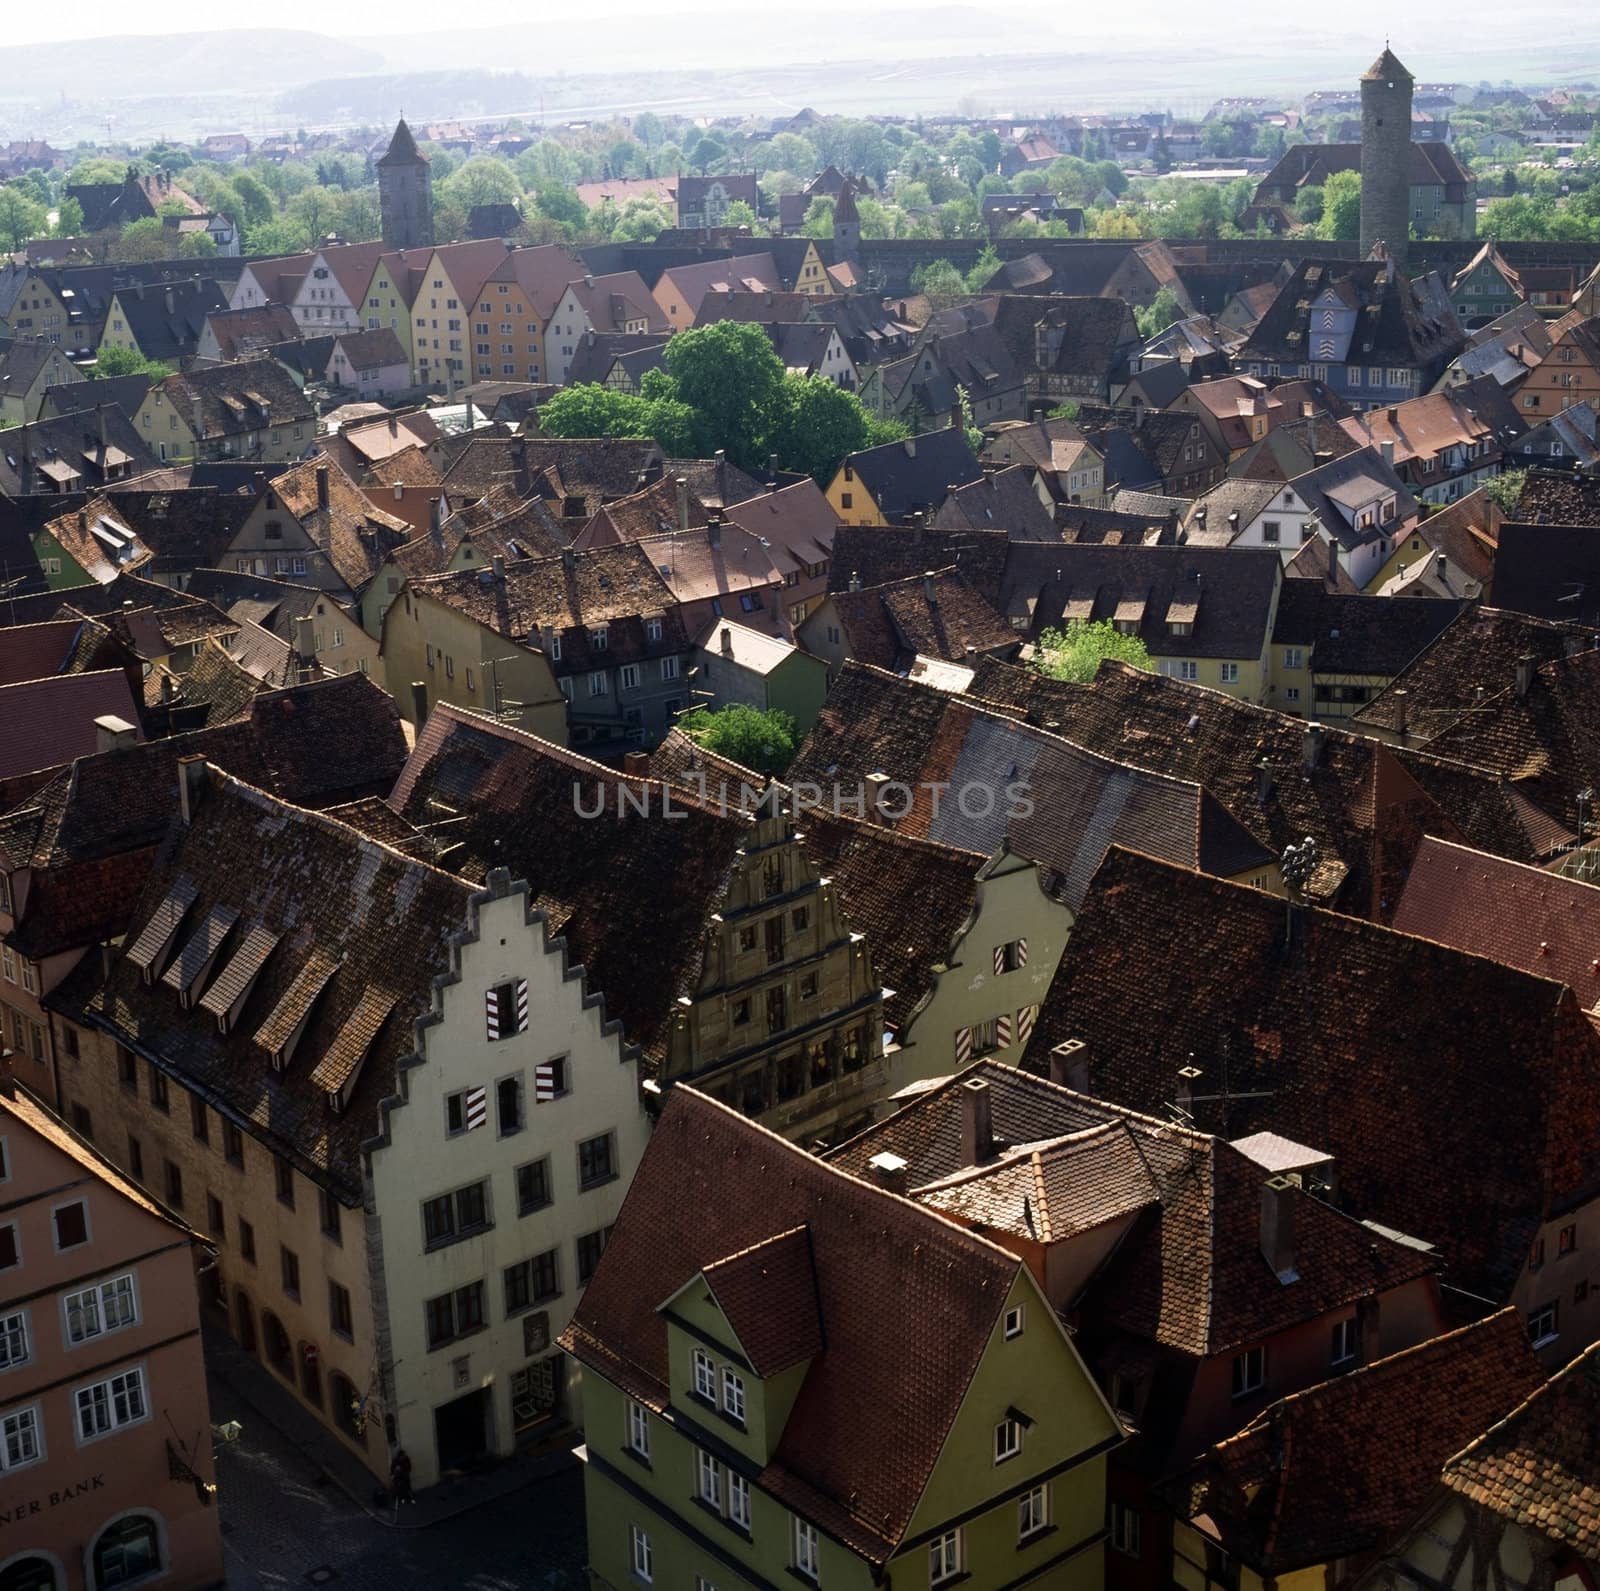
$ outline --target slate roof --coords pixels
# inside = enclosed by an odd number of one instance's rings
[[[1482,1509],[1511,1522],[1556,1547],[1591,1562],[1600,1555],[1600,1344],[1586,1350],[1443,1466],[1442,1484]]]
[[[224,361],[237,360],[249,352],[299,339],[301,328],[287,304],[265,303],[234,309],[223,307],[210,312],[205,320],[217,342],[220,357]]]
[[[1201,1512],[1231,1556],[1266,1577],[1336,1562],[1351,1576],[1395,1543],[1434,1494],[1441,1466],[1467,1436],[1523,1401],[1541,1385],[1542,1373],[1518,1311],[1508,1309],[1278,1401],[1200,1459],[1188,1511]]]
[[[109,498],[117,515],[132,528],[154,555],[148,567],[151,576],[186,577],[194,570],[217,566],[255,505],[257,494],[194,486],[174,490],[124,489],[118,484]]]
[[[204,639],[189,667],[181,675],[162,669],[145,680],[144,717],[152,732],[163,734],[230,723],[248,716],[263,682],[239,664],[226,647],[213,637]]]
[[[451,938],[466,929],[471,888],[465,881],[394,852],[338,821],[296,808],[213,769],[199,797],[191,824],[153,867],[131,922],[136,931],[156,917],[170,891],[186,880],[194,896],[171,943],[177,949],[212,912],[236,914],[214,969],[220,974],[249,926],[279,936],[226,1035],[198,1001],[185,1011],[163,981],[147,982],[126,951],[116,958],[102,986],[81,1003],[83,1016],[172,1074],[349,1206],[360,1200],[360,1146],[379,1130],[378,1104],[397,1090],[397,1062],[414,1049],[413,1023],[431,1009],[434,978],[452,971]],[[315,1075],[336,1051],[348,1021],[380,992],[387,1005],[373,1026],[370,1049],[355,1076]],[[309,1004],[305,1026],[281,1070],[272,1061],[288,1037],[274,1019],[305,968],[319,963],[333,969]],[[346,1107],[335,1112],[326,1095],[338,1087],[348,1090]]]
[[[1055,541],[1060,539],[1051,510],[1042,503],[1032,484],[1033,468],[1018,465],[986,473],[983,478],[950,492],[930,520],[933,529],[944,530],[1003,528],[1012,539]]]
[[[143,373],[116,377],[97,377],[92,392],[96,403],[112,405],[131,420],[151,384],[151,378]],[[41,415],[54,416],[78,412],[85,396],[84,384],[79,381],[45,387],[42,399]]]
[[[1020,369],[1106,380],[1139,340],[1131,309],[1122,299],[1051,294],[999,294],[992,326]],[[1060,333],[1059,351],[1046,363],[1040,364],[1039,328]]]
[[[186,281],[177,281],[142,291],[136,286],[119,289],[117,297],[129,334],[133,337],[140,353],[150,359],[171,363],[195,353],[209,316],[227,310],[228,294],[226,285],[205,276]]]
[[[404,348],[394,330],[384,327],[337,334],[334,341],[354,370],[378,369],[395,365],[406,366],[408,362]]]
[[[124,521],[117,505],[101,494],[49,521],[43,529],[92,581],[103,584],[122,572],[133,573],[153,562],[153,553],[142,542],[136,531]]]
[[[0,628],[0,685],[9,685],[39,679],[65,671],[71,662],[81,626],[80,621],[69,617]]]
[[[107,668],[85,672],[62,673],[0,686],[0,780],[60,766],[94,751],[97,739],[96,719],[111,715],[139,728],[140,715],[124,669]]]
[[[851,472],[875,502],[883,518],[890,523],[908,518],[912,512],[934,510],[943,502],[950,488],[982,480],[982,469],[970,451],[963,430],[954,426],[847,455],[841,467]]]
[[[702,530],[709,521],[706,509],[691,490],[680,509],[675,479],[664,474],[649,486],[623,497],[615,498],[601,507],[573,539],[573,546],[580,550],[632,541],[679,531]]]
[[[1337,1160],[1341,1207],[1437,1246],[1449,1284],[1495,1301],[1509,1298],[1540,1223],[1600,1190],[1600,1036],[1565,987],[1365,921],[1313,908],[1294,912],[1276,897],[1116,848],[1100,867],[1078,913],[1070,948],[1046,997],[1027,1060],[1035,1065],[1069,1037],[1086,1042],[1092,1091],[1136,1109],[1159,1111],[1172,1096],[1180,1066],[1200,1068],[1199,1092],[1229,1090],[1229,1104],[1194,1101],[1196,1121],[1232,1137],[1264,1129],[1316,1146]],[[1193,933],[1172,933],[1174,922],[1195,925]]]
[[[1463,610],[1463,604],[1451,599],[1424,597],[1403,599],[1329,592],[1324,581],[1309,579],[1286,580],[1279,600],[1272,638],[1274,645],[1298,645],[1309,649],[1312,672],[1394,677],[1429,647]]]
[[[1121,616],[1135,619],[1138,634],[1153,657],[1256,659],[1262,657],[1270,633],[1281,580],[1281,561],[1272,550],[1078,543],[1056,545],[1014,542],[1008,549],[999,610],[1031,636],[1074,620],[1095,621]],[[1193,608],[1190,634],[1173,634],[1167,615]]]
[[[934,569],[954,568],[992,606],[999,600],[1009,536],[1004,530],[938,530],[920,526],[868,527],[840,525],[834,533],[828,579],[830,593],[846,592],[853,581],[865,587],[880,586]]]
[[[831,599],[851,658],[893,672],[903,672],[918,655],[963,662],[969,650],[1016,652],[1019,638],[954,569],[947,569],[856,591],[833,592]]]
[[[1527,524],[1507,519],[1499,530],[1492,590],[1497,606],[1549,619],[1577,623],[1600,631],[1600,529],[1590,525]]]
[[[271,496],[292,516],[352,592],[360,592],[392,553],[408,539],[411,527],[404,521],[374,506],[369,498],[333,460],[321,455],[296,465],[270,482]],[[326,470],[328,485],[328,507],[322,508],[319,498],[319,474]]]
[[[1576,525],[1600,527],[1600,478],[1534,468],[1527,472],[1514,513],[1508,516],[1523,524]]]
[[[0,434],[0,496],[12,498],[38,493],[98,490],[105,483],[111,467],[133,475],[157,467],[157,461],[122,410],[108,403],[91,408],[99,383],[81,383],[76,389],[85,408],[13,427]],[[29,474],[29,483],[24,485],[23,474]]]
[[[691,1089],[674,1089],[624,1203],[603,1258],[561,1342],[582,1364],[659,1410],[667,1401],[667,1326],[660,1305],[708,1268],[801,1227],[807,1230],[824,1353],[813,1361],[758,1483],[764,1491],[877,1565],[887,1562],[903,1540],[1017,1274],[1016,1258],[889,1194],[834,1170]]]
[[[266,427],[315,422],[315,411],[291,376],[271,359],[254,359],[238,364],[222,365],[170,375],[156,385],[168,404],[177,410],[186,425],[192,427],[196,404],[200,405],[204,440],[241,436]]]
[[[464,818],[440,831],[447,866],[477,883],[498,865],[530,883],[533,903],[548,913],[551,934],[565,937],[571,962],[583,965],[591,989],[605,993],[608,1012],[652,1058],[662,1054],[675,1001],[695,987],[711,914],[719,909],[737,848],[746,840],[749,823],[739,815],[718,813],[675,791],[672,808],[688,813],[682,820],[661,821],[660,783],[624,776],[547,742],[442,703],[431,712],[389,800],[393,810],[426,832],[445,810]],[[602,816],[586,819],[576,810],[575,789],[588,812],[606,792]],[[624,786],[649,805],[647,814],[616,796]],[[639,947],[649,943],[658,951],[642,958]]]
[[[793,781],[865,789],[868,774],[879,772],[912,788],[912,806],[896,827],[903,833],[990,855],[1007,842],[1016,853],[1042,864],[1046,887],[1075,908],[1108,846],[1122,842],[1231,876],[1271,862],[1271,856],[1197,784],[1139,771],[1020,722],[968,697],[957,696],[853,662],[846,662],[789,772]],[[941,781],[968,797],[935,804],[928,786]],[[1025,802],[1013,791],[1025,786]]]

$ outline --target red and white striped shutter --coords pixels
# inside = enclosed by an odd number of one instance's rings
[[[1019,1044],[1025,1045],[1030,1039],[1038,1014],[1039,1006],[1036,1004],[1023,1007],[1018,1013],[1018,1040]]]
[[[1027,965],[1027,940],[1021,937],[1017,942],[1017,964],[1019,968]]]
[[[535,1066],[535,1102],[550,1102],[556,1097],[557,1063],[551,1060]]]
[[[996,1035],[997,1047],[1002,1048],[1008,1047],[1011,1041],[1012,1025],[1012,1015],[1007,1012],[999,1015],[996,1020]]]
[[[482,1086],[466,1090],[466,1130],[470,1131],[486,1125],[488,1112],[487,1107],[487,1089]]]
[[[516,986],[516,1018],[514,1031],[519,1032],[526,1031],[529,1025],[529,1000],[528,983],[526,979],[518,979]]]
[[[501,1036],[501,1015],[499,1007],[499,987],[492,987],[485,992],[485,1010],[486,1034],[489,1041],[497,1041]]]
[[[961,1027],[955,1031],[955,1055],[957,1064],[963,1066],[971,1060],[973,1045],[972,1029],[968,1027]]]
[[[1005,970],[1005,960],[1006,948],[1004,944],[995,946],[993,954],[993,969],[996,975],[1002,974]]]

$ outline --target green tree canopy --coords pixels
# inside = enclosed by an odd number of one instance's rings
[[[669,457],[693,456],[694,417],[686,405],[671,398],[629,394],[600,384],[582,384],[562,389],[538,410],[541,433],[557,437],[606,437],[653,438]]]
[[[871,446],[869,417],[857,397],[822,376],[787,375],[783,381],[776,420],[768,434],[768,451],[777,453],[786,469],[809,474],[825,487],[847,455]]]
[[[1339,171],[1329,175],[1323,189],[1323,211],[1318,227],[1318,236],[1330,240],[1356,240],[1360,238],[1361,178],[1357,171]]]
[[[666,366],[676,385],[678,396],[695,414],[696,457],[708,457],[722,447],[731,461],[747,469],[764,462],[765,439],[779,419],[785,370],[764,328],[752,324],[724,321],[709,326],[681,331],[666,345]]]
[[[791,715],[778,710],[761,710],[745,704],[731,704],[715,711],[698,708],[681,718],[679,728],[710,751],[759,772],[779,776],[786,771],[796,751],[796,724]]]
[[[15,184],[0,187],[0,242],[11,251],[20,250],[29,240],[46,235],[49,229],[46,209],[23,186]]]
[[[1182,317],[1182,306],[1174,289],[1169,285],[1162,285],[1149,307],[1135,308],[1135,320],[1140,335],[1147,340],[1157,335]]]
[[[491,156],[478,156],[466,161],[448,180],[451,197],[468,210],[476,205],[514,202],[520,195],[522,186],[515,171],[506,161]]]
[[[1078,683],[1087,683],[1093,679],[1102,659],[1110,657],[1153,672],[1154,664],[1143,642],[1138,636],[1121,634],[1110,621],[1070,621],[1064,628],[1046,630],[1039,636],[1032,665],[1048,677]]]
[[[57,221],[54,234],[59,237],[72,237],[80,235],[84,228],[84,215],[79,201],[73,198],[62,200],[57,210]]]
[[[154,381],[158,381],[173,373],[173,367],[147,358],[135,350],[115,345],[105,345],[98,350],[96,361],[90,372],[96,378],[107,378],[138,374],[147,375]]]

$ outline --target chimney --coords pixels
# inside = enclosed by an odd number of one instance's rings
[[[116,715],[108,714],[95,719],[97,752],[115,751],[136,744],[137,731],[134,726]]]
[[[172,286],[168,285],[165,289],[164,297],[166,313],[170,318],[174,313],[174,295]]]
[[[714,550],[720,547],[721,526],[720,514],[714,512],[708,518],[706,529],[707,545]]]
[[[569,575],[575,572],[576,566],[576,555],[574,549],[570,546],[562,549],[561,555],[564,572]]]
[[[1325,731],[1322,725],[1313,721],[1307,725],[1303,738],[1303,762],[1306,770],[1313,770],[1319,765],[1325,740]]]
[[[506,578],[505,560],[502,555],[496,554],[491,557],[491,566],[493,577],[497,583],[503,585]]]
[[[859,593],[862,589],[862,585],[858,571],[852,571],[848,585],[848,590],[852,593]]]
[[[388,418],[388,428],[390,436],[397,436],[398,432],[398,421],[396,416],[392,414]]]
[[[923,590],[926,601],[931,605],[937,605],[937,592],[935,574],[930,571],[925,571],[923,577]]]
[[[1082,1092],[1088,1092],[1090,1080],[1086,1041],[1071,1039],[1052,1047],[1049,1059],[1049,1077],[1052,1082]]]
[[[301,682],[314,677],[316,648],[314,619],[309,615],[302,615],[295,619],[295,632],[294,655],[297,666],[295,672]]]
[[[1436,556],[1436,571],[1441,582],[1447,581],[1448,573],[1448,562],[1445,554],[1439,552]]]
[[[910,436],[905,439],[903,444],[906,455],[911,458],[915,458],[916,454],[916,436]]]
[[[1393,691],[1394,725],[1403,743],[1408,733],[1408,693],[1403,687]]]
[[[87,535],[89,531],[89,516],[85,510],[79,509],[77,516],[78,528],[80,535]]]
[[[1536,659],[1530,654],[1524,654],[1517,660],[1516,671],[1516,694],[1519,699],[1526,699],[1531,689]]]
[[[319,464],[316,468],[317,501],[319,510],[326,512],[330,505],[329,483],[329,467],[324,464]]]
[[[426,720],[428,712],[428,695],[426,682],[414,680],[411,684],[411,689],[415,728],[420,732]]]
[[[629,751],[624,754],[622,771],[625,775],[637,777],[647,777],[650,770],[650,754],[640,751]]]
[[[775,453],[770,453],[767,462],[767,471],[770,482],[775,486],[779,468],[779,456]]]
[[[720,648],[724,657],[731,659],[734,651],[733,639],[731,628],[727,623],[721,627],[720,640]]]
[[[198,452],[198,445],[204,433],[204,407],[202,399],[197,396],[192,399],[191,408],[191,423]]]
[[[191,824],[202,796],[207,776],[207,763],[205,757],[198,755],[186,755],[178,758],[178,775],[180,811],[181,820],[186,828]]]
[[[253,492],[258,496],[265,491],[267,483],[266,473],[260,469],[253,472],[252,483]]]
[[[689,528],[689,498],[687,477],[679,474],[675,479],[678,523],[678,529],[685,531]]]
[[[404,486],[402,482],[397,481],[392,484],[393,499],[398,502],[403,501],[404,493]]]
[[[434,530],[438,530],[442,527],[445,517],[442,496],[434,496],[429,498],[429,525]]]
[[[908,1162],[903,1158],[889,1151],[881,1151],[869,1160],[869,1167],[877,1184],[886,1191],[903,1194],[907,1183]]]
[[[1270,799],[1274,788],[1274,778],[1270,764],[1263,758],[1256,766],[1257,779],[1256,798],[1258,805],[1266,806]]]
[[[1328,585],[1331,590],[1337,590],[1340,570],[1340,548],[1336,539],[1330,538],[1327,544],[1328,548]]]
[[[595,284],[595,280],[592,274],[586,272],[584,278],[584,282],[586,289],[592,290]]]
[[[109,447],[107,405],[101,404],[96,406],[98,435],[101,453],[101,463],[103,471],[108,468],[107,459]]]
[[[1392,470],[1394,466],[1395,449],[1393,440],[1385,439],[1380,442],[1380,452],[1384,465]]]
[[[981,1165],[992,1156],[995,1148],[992,1121],[992,1104],[988,1082],[970,1078],[962,1084],[960,1093],[962,1166]]]
[[[1260,1211],[1260,1247],[1263,1256],[1280,1283],[1297,1282],[1295,1227],[1295,1203],[1300,1191],[1298,1182],[1291,1176],[1274,1176],[1262,1185]]]
[[[882,809],[884,804],[886,786],[891,782],[888,775],[880,770],[867,773],[866,781],[871,797],[871,807],[873,815],[883,821],[888,821]]]

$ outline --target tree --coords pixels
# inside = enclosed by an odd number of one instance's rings
[[[239,202],[239,213],[229,217],[242,227],[262,224],[270,220],[274,212],[272,193],[253,175],[246,170],[233,175],[231,186]]]
[[[671,398],[631,394],[599,384],[582,384],[562,389],[537,411],[541,434],[557,437],[618,437],[654,439],[668,456],[684,457],[693,455],[693,417],[687,406]]]
[[[969,295],[966,281],[961,272],[948,260],[938,259],[914,270],[911,277],[913,291],[923,294],[937,311]]]
[[[536,190],[534,196],[535,205],[542,214],[558,224],[580,229],[588,223],[589,213],[573,189],[554,184],[545,184]]]
[[[215,240],[208,232],[199,231],[179,235],[177,253],[180,258],[210,258],[217,255],[217,246]]]
[[[1361,177],[1357,171],[1340,171],[1330,174],[1324,186],[1324,207],[1318,230],[1319,237],[1330,240],[1357,240],[1360,236],[1361,196]]]
[[[1226,157],[1231,151],[1234,139],[1234,131],[1231,125],[1221,120],[1212,120],[1205,125],[1202,135],[1202,146],[1205,154],[1212,158]]]
[[[104,345],[98,351],[96,360],[90,372],[95,378],[107,378],[131,375],[147,375],[154,381],[158,381],[173,373],[173,367],[147,358],[136,350],[115,345]]]
[[[30,240],[45,235],[49,229],[46,209],[17,184],[0,187],[0,238],[12,252],[19,250]]]
[[[108,252],[109,259],[121,263],[148,262],[162,259],[177,251],[175,245],[169,245],[167,232],[158,218],[144,217],[129,223],[116,235]]]
[[[709,457],[718,448],[725,449],[729,460],[746,469],[764,464],[764,440],[779,417],[785,370],[764,328],[757,325],[726,321],[677,333],[665,347],[666,368],[676,384],[678,397],[695,413],[696,456]]]
[[[1497,242],[1511,240],[1543,240],[1548,236],[1549,210],[1532,200],[1520,195],[1516,197],[1491,200],[1486,206],[1479,227],[1480,235]]]
[[[1514,518],[1528,473],[1525,469],[1503,473],[1490,479],[1483,484],[1485,492],[1505,514]]]
[[[747,201],[737,200],[729,203],[724,216],[724,226],[736,228],[746,228],[752,236],[767,236],[770,232]]]
[[[731,704],[713,712],[700,707],[685,715],[678,723],[683,732],[715,754],[757,771],[777,777],[785,773],[796,751],[796,725],[791,715],[778,710],[761,710],[745,704]]]
[[[1325,206],[1325,194],[1323,186],[1313,184],[1300,189],[1295,201],[1294,209],[1297,221],[1305,225],[1313,225],[1321,220]]]
[[[981,292],[990,279],[1000,268],[1002,263],[993,245],[989,244],[982,251],[973,265],[965,275],[965,285],[969,293],[975,294]]]
[[[1039,636],[1032,665],[1047,677],[1077,683],[1087,683],[1093,680],[1102,659],[1112,658],[1147,671],[1153,671],[1154,664],[1142,640],[1136,635],[1122,634],[1110,621],[1071,621],[1062,629],[1048,629]]]
[[[122,161],[107,157],[95,157],[80,161],[70,169],[64,181],[71,185],[110,184],[122,185],[130,165],[137,169],[138,163]]]
[[[468,160],[447,181],[453,199],[468,210],[477,205],[514,202],[520,196],[521,186],[512,167],[505,161],[494,157],[480,156]]]
[[[301,220],[284,215],[244,229],[243,240],[245,254],[261,257],[282,257],[303,251],[309,244],[309,233]]]
[[[69,198],[62,201],[58,208],[55,235],[59,237],[75,237],[82,233],[84,226],[84,219],[81,205],[77,199]]]
[[[858,397],[822,376],[787,375],[784,379],[776,421],[767,435],[768,451],[776,453],[786,469],[809,474],[821,485],[826,486],[846,456],[869,447],[869,418]]]
[[[1067,400],[1049,410],[1046,417],[1052,419],[1064,419],[1070,421],[1076,421],[1081,411],[1078,402],[1071,400]]]
[[[675,225],[675,218],[661,200],[628,199],[617,218],[610,234],[615,240],[623,242],[652,242],[659,232]]]

